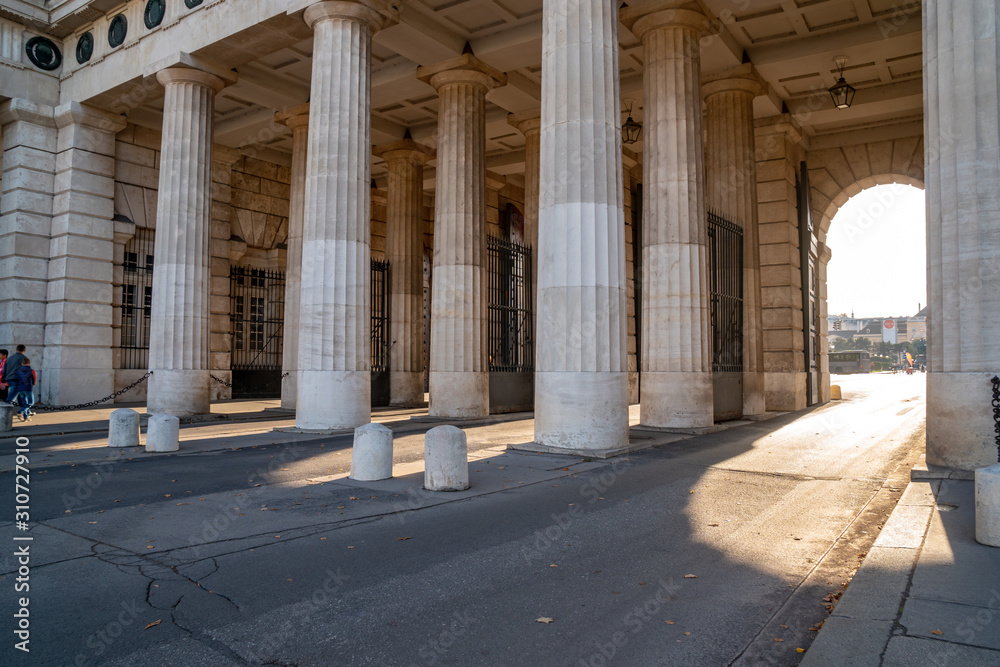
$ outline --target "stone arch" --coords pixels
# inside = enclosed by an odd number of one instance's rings
[[[812,150],[807,153],[806,160],[809,172],[812,217],[820,240],[825,241],[830,224],[837,211],[852,197],[873,186],[897,183],[924,188],[924,148],[922,135],[901,138]]]

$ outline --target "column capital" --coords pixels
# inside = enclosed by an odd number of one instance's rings
[[[754,97],[761,95],[767,90],[767,83],[752,64],[748,63],[714,73],[702,79],[702,93],[706,99],[714,95],[726,92],[743,92]]]
[[[213,163],[217,163],[226,166],[231,166],[242,157],[242,153],[237,149],[219,145],[214,145],[212,152]]]
[[[113,134],[117,134],[127,126],[127,121],[123,116],[99,110],[82,104],[78,102],[70,102],[55,108],[54,113],[54,119],[57,127],[62,128],[72,124],[79,125]]]
[[[237,73],[211,64],[184,52],[177,52],[172,55],[152,63],[145,68],[144,73],[146,77],[155,76],[160,83],[165,86],[171,83],[194,83],[210,88],[216,93],[228,86],[235,84],[238,78]]]
[[[310,28],[314,29],[317,23],[328,20],[349,20],[363,24],[373,33],[397,23],[399,19],[399,13],[397,8],[385,0],[323,0],[319,2],[312,0],[292,0],[287,10],[287,14],[295,14],[304,10],[303,19]]]
[[[487,91],[495,87],[506,85],[507,79],[506,74],[488,65],[471,54],[464,54],[455,58],[424,67],[419,67],[417,71],[417,78],[439,90],[443,86],[450,84],[463,83],[477,84]]]
[[[508,114],[508,124],[510,125],[526,136],[530,133],[540,133],[540,110],[530,112],[514,113]]]
[[[284,125],[294,132],[300,129],[308,129],[309,113],[309,102],[275,113],[274,121],[279,124]]]
[[[620,22],[643,42],[647,35],[656,29],[682,28],[697,31],[707,30],[709,26],[709,19],[702,11],[697,3],[689,0],[652,0],[635,5],[626,7],[620,11]]]
[[[407,160],[417,162],[423,164],[432,159],[436,156],[436,151],[430,148],[416,142],[411,139],[404,139],[381,145],[373,148],[372,152],[375,156],[383,158],[387,162],[391,162],[397,160]]]
[[[5,125],[12,122],[20,121],[51,128],[56,127],[53,107],[45,105],[40,105],[23,98],[14,98],[0,104],[0,125]]]

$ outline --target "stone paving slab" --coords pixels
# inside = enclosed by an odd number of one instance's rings
[[[805,655],[799,667],[879,667],[881,663],[881,655],[893,630],[893,621],[872,621],[868,619],[855,619],[832,616],[825,623],[820,633]],[[919,663],[911,663],[911,667]]]
[[[1000,593],[992,608],[986,607],[925,600],[911,598],[906,603],[900,622],[906,628],[908,636],[920,636],[928,639],[948,641],[1000,651]]]
[[[875,542],[875,547],[891,547],[911,549],[917,549],[922,545],[927,526],[932,512],[932,508],[925,506],[898,505]]]
[[[891,639],[884,656],[882,667],[914,667],[920,665],[933,665],[937,667],[996,667],[1000,662],[1000,652],[945,642],[898,636]]]
[[[904,593],[909,583],[911,571],[916,561],[917,553],[915,549],[887,547],[873,547],[868,553],[864,561],[865,565],[854,577],[849,588],[850,594],[845,594],[835,608],[834,616],[862,620],[894,621],[898,616]],[[864,595],[854,593],[859,590],[863,591]]]

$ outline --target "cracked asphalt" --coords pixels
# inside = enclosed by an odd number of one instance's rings
[[[3,664],[48,665],[592,665],[795,665],[815,636],[814,628],[829,613],[823,598],[844,588],[905,486],[906,474],[923,446],[924,376],[877,375],[839,378],[846,400],[704,436],[679,439],[633,429],[634,438],[656,446],[610,461],[504,452],[503,444],[529,440],[530,420],[469,429],[472,485],[467,493],[435,494],[420,491],[422,437],[410,424],[396,441],[394,480],[366,483],[348,481],[350,437],[338,436],[189,455],[121,458],[107,463],[46,459],[46,453],[90,434],[38,438],[32,443],[30,591],[16,594],[17,568],[14,552],[14,473],[0,472],[2,535],[9,546],[0,553]],[[14,649],[14,613],[19,595],[30,596],[30,655]]]

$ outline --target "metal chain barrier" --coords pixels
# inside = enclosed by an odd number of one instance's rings
[[[67,406],[51,406],[38,403],[34,404],[31,408],[32,411],[68,411],[84,409],[97,406],[115,398],[131,390],[149,378],[153,371],[149,371],[140,378],[131,384],[123,388],[104,398],[85,403]]]
[[[249,385],[244,388],[247,390],[258,390],[267,389],[280,384],[281,380],[290,375],[290,372],[285,372],[277,379],[256,385]],[[212,380],[228,388],[233,388],[233,384],[211,374],[210,376]]]
[[[997,445],[998,455],[998,463],[1000,463],[1000,377],[994,376],[991,380],[993,386],[992,391],[992,401],[993,415],[995,423],[995,440]]]

